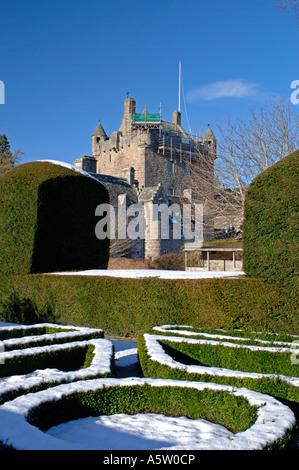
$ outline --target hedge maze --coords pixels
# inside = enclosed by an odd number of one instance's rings
[[[146,413],[188,417],[195,437],[194,449],[225,449],[230,450],[263,449],[282,445],[290,440],[290,433],[296,425],[296,418],[290,407],[280,401],[279,397],[298,402],[299,371],[297,360],[298,346],[297,337],[284,337],[273,335],[254,334],[250,337],[240,330],[227,331],[165,325],[153,328],[149,334],[140,335],[138,339],[138,355],[144,377],[114,378],[114,350],[112,341],[104,338],[103,330],[50,324],[0,327],[1,348],[0,357],[0,449],[78,449],[78,445],[68,443],[46,433],[47,429],[60,423],[89,416]],[[225,433],[218,439],[206,440],[197,436],[199,423],[203,419],[222,425]],[[277,363],[277,373],[272,374],[262,368],[269,359],[271,364]],[[258,360],[261,365],[259,372],[250,372],[251,366],[257,371]],[[188,447],[174,446],[175,450]]]

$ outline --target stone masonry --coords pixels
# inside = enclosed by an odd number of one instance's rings
[[[119,128],[108,137],[100,121],[92,136],[92,156],[84,156],[73,163],[86,171],[102,175],[110,175],[126,182],[135,189],[140,203],[149,209],[150,204],[161,200],[169,205],[175,202],[192,201],[192,189],[189,184],[189,162],[201,164],[200,155],[209,156],[213,162],[216,154],[216,140],[210,128],[202,139],[192,137],[181,127],[181,113],[175,109],[172,116],[172,123],[162,120],[161,114],[149,114],[146,109],[141,113],[136,113],[136,101],[129,96],[124,102],[124,113]],[[152,240],[146,237],[143,248],[138,251],[140,257],[154,258],[167,252],[180,252],[185,240]]]

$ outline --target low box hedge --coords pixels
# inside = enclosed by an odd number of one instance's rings
[[[251,354],[247,347],[237,344],[229,348],[225,347],[225,343],[208,340],[189,340],[183,337],[174,337],[162,335],[145,334],[138,337],[138,352],[140,364],[144,376],[157,378],[212,382],[242,387],[268,394],[299,403],[299,391],[298,364],[297,360],[292,362],[290,349],[287,356],[278,352],[267,352],[265,347]],[[297,359],[299,352],[298,346],[295,350]],[[290,375],[282,374],[290,371]],[[258,352],[258,359],[254,356]],[[299,344],[295,343],[294,348]],[[239,355],[238,351],[243,351]]]
[[[71,345],[65,344],[58,347],[41,347],[22,350],[23,354],[20,354],[19,350],[15,350],[8,353],[2,353],[1,356],[2,361],[0,369],[0,377],[5,377],[15,375],[27,374],[38,369],[56,368],[65,371],[71,371],[79,369],[84,366],[88,347],[78,343],[75,347],[74,343]]]
[[[170,416],[186,416],[190,418],[190,428],[193,420],[203,418],[223,425],[233,432],[226,437],[227,449],[262,449],[284,437],[295,422],[293,413],[285,406],[272,397],[244,389],[238,390],[231,387],[210,383],[194,383],[181,381],[134,378],[124,379],[111,379],[99,379],[64,385],[36,393],[33,400],[29,400],[28,396],[20,397],[0,407],[0,419],[4,423],[0,430],[0,442],[15,449],[64,449],[77,448],[70,443],[63,442],[43,432],[51,427],[70,420],[103,414],[108,415],[122,413],[134,415],[138,413],[161,413]],[[6,412],[16,414],[12,425],[6,420]],[[209,448],[217,449],[217,439],[208,442]],[[208,444],[198,436],[198,449]],[[25,432],[27,436],[25,443],[23,437]]]
[[[68,326],[53,324],[42,323],[40,324],[34,324],[30,326],[21,325],[2,327],[0,329],[0,339],[2,347],[5,351],[10,351],[16,349],[30,348],[35,346],[44,346],[52,344],[56,344],[65,343],[71,341],[79,341],[104,337],[104,333],[102,329]]]
[[[62,383],[67,383],[101,377],[111,377],[114,372],[114,349],[113,344],[108,339],[96,339],[75,341],[62,344],[53,344],[50,346],[28,347],[27,349],[15,350],[0,353],[0,377],[10,377],[16,375],[22,375],[24,380],[8,381],[2,384],[0,391],[0,404],[10,400],[20,395],[45,389],[55,386]]]
[[[171,416],[186,416],[192,419],[204,418],[224,425],[235,432],[245,431],[256,421],[256,407],[252,407],[244,397],[237,397],[225,391],[211,390],[207,389],[199,392],[191,388],[170,386],[151,387],[146,384],[142,386],[106,387],[97,391],[81,392],[66,395],[59,401],[52,401],[44,404],[32,411],[27,418],[28,422],[42,430],[66,421],[89,416],[96,416],[101,414],[108,415],[123,413],[127,414],[146,413],[165,413]],[[235,413],[236,406],[239,412]]]

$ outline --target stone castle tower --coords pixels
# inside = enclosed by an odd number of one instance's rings
[[[99,175],[109,175],[120,180],[125,180],[130,186],[135,188],[139,202],[145,205],[158,199],[169,204],[186,199],[191,202],[192,188],[190,188],[189,167],[190,163],[201,164],[201,156],[205,156],[204,161],[208,158],[213,162],[216,156],[216,140],[213,132],[209,128],[202,139],[191,137],[183,128],[181,124],[181,113],[177,110],[173,111],[172,122],[162,120],[161,113],[150,113],[145,109],[140,113],[136,113],[136,101],[129,96],[124,102],[124,112],[118,130],[114,131],[110,137],[106,134],[101,122],[99,122],[92,136],[92,156],[84,156],[73,162],[84,170]],[[151,245],[155,245],[155,255],[153,256],[144,248],[143,253],[144,257],[154,257],[167,251],[180,251],[182,243],[172,247],[168,245],[163,248],[162,244],[159,242]]]
[[[188,159],[198,159],[199,152],[203,154],[208,154],[214,159],[216,148],[216,140],[210,128],[200,143],[191,138],[181,125],[181,115],[180,111],[174,111],[172,122],[163,121],[160,114],[149,114],[146,109],[140,114],[136,113],[136,103],[134,99],[129,97],[124,101],[124,113],[119,128],[108,137],[105,132],[100,122],[92,136],[92,155],[96,163],[96,173],[107,174],[120,178],[125,178],[130,184],[134,185],[139,189],[157,186],[160,182],[168,195],[182,196],[188,185]]]

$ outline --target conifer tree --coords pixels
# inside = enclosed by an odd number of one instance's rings
[[[0,134],[0,175],[8,171],[14,167],[17,162],[19,157],[21,153],[20,150],[13,152],[11,150],[10,144],[6,135],[2,134],[1,136]]]

